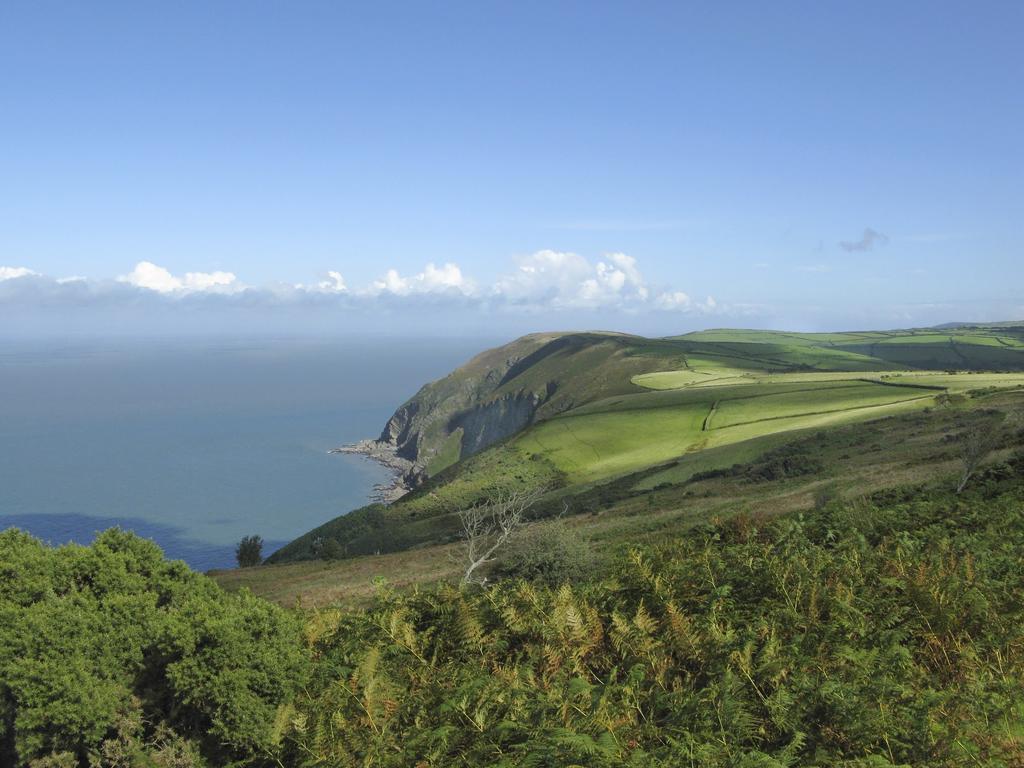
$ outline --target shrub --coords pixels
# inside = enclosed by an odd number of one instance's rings
[[[811,452],[810,446],[801,444],[782,446],[767,452],[754,461],[742,464],[735,464],[729,467],[713,469],[697,472],[690,477],[689,482],[695,482],[722,477],[735,477],[745,482],[756,483],[780,480],[787,478],[822,473],[825,468],[824,462]]]
[[[578,583],[588,578],[594,571],[595,558],[590,544],[563,520],[559,519],[549,523],[532,525],[511,542],[495,567],[495,575],[500,578],[514,579],[519,578],[552,586],[558,586],[565,583]]]
[[[344,548],[340,542],[334,538],[329,538],[324,541],[320,554],[320,557],[325,560],[336,560],[344,557]]]
[[[38,760],[40,765],[189,765],[190,756],[202,755],[194,764],[223,765],[269,753],[276,712],[305,681],[308,660],[301,638],[301,624],[296,616],[244,592],[227,595],[211,580],[177,561],[167,561],[154,543],[118,529],[107,530],[89,547],[70,545],[54,549],[15,529],[0,533],[0,765],[23,766]],[[134,754],[130,762],[112,756]]]

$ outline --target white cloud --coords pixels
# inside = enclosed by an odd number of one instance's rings
[[[853,241],[842,241],[838,244],[842,249],[848,252],[864,252],[873,250],[876,245],[884,246],[888,244],[889,240],[888,236],[869,227],[864,229],[860,239]]]
[[[133,271],[116,279],[121,282],[160,293],[169,293],[194,291],[205,292],[228,292],[238,289],[236,276],[232,273],[220,271],[210,272],[187,272],[182,279],[174,275],[166,269],[151,262],[141,261],[136,264]]]
[[[16,267],[0,266],[0,281],[10,280],[22,277],[34,276],[38,276],[39,273],[24,267]]]
[[[687,309],[691,307],[693,303],[688,295],[681,291],[675,291],[662,293],[657,296],[654,303],[657,308],[665,310],[674,310]]]
[[[654,300],[654,306],[659,309],[667,311],[680,311],[706,314],[718,312],[719,308],[718,302],[710,294],[703,302],[695,301],[685,293],[678,291],[660,293]]]
[[[598,309],[609,308],[637,311],[652,309],[667,311],[707,311],[715,305],[694,303],[685,292],[669,289],[656,289],[647,282],[639,268],[635,258],[623,253],[609,253],[594,264],[576,253],[545,250],[520,258],[516,270],[495,282],[492,294],[495,298],[514,305],[533,308],[570,309]]]
[[[649,292],[634,258],[622,253],[613,253],[605,256],[607,261],[600,261],[596,264],[594,277],[585,280],[581,287],[580,298],[587,305],[619,304],[632,302],[639,303],[646,302]]]
[[[147,261],[137,262],[134,269],[129,274],[118,277],[118,281],[128,283],[135,286],[164,293],[180,290],[183,286],[182,281],[174,276],[167,270]]]
[[[191,272],[185,274],[184,287],[187,290],[193,290],[206,291],[236,287],[235,284],[237,279],[234,273],[220,271],[216,271],[211,273]]]
[[[341,272],[331,270],[327,274],[327,278],[319,282],[317,287],[320,291],[335,293],[342,293],[348,290]]]
[[[453,263],[446,263],[439,268],[433,263],[428,263],[422,272],[410,277],[403,277],[394,269],[389,269],[382,279],[373,282],[367,292],[370,296],[387,293],[399,296],[405,296],[417,294],[456,293],[469,296],[475,293],[475,284],[464,276],[459,266]]]
[[[583,283],[593,275],[594,270],[587,260],[575,253],[543,250],[518,258],[515,272],[499,279],[492,289],[494,295],[513,303],[525,304],[540,303],[556,306],[571,306]]]

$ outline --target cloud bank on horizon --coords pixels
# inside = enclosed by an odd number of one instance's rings
[[[474,334],[480,336],[515,334],[555,328],[599,328],[661,336],[710,327],[774,328],[796,330],[837,330],[918,327],[952,321],[983,321],[1024,317],[1024,306],[1017,302],[980,304],[971,301],[864,306],[855,312],[839,313],[822,298],[802,305],[792,302],[757,304],[694,298],[680,288],[654,284],[645,277],[635,257],[616,251],[591,260],[577,253],[547,249],[521,256],[490,282],[480,282],[455,263],[429,264],[409,274],[392,268],[365,284],[352,286],[341,271],[332,269],[311,282],[252,285],[233,272],[220,270],[177,273],[145,259],[123,273],[103,278],[46,275],[26,265],[0,265],[0,336],[143,334],[375,334],[390,335]],[[864,249],[885,243],[885,236],[868,230],[862,239]]]
[[[427,264],[419,273],[404,275],[390,268],[381,277],[362,287],[349,287],[341,271],[329,271],[316,282],[254,286],[245,283],[234,273],[225,271],[189,272],[180,275],[149,261],[139,261],[129,272],[106,280],[45,275],[25,266],[0,266],[0,303],[82,301],[111,302],[156,298],[171,302],[188,299],[194,304],[205,296],[223,305],[225,300],[252,305],[260,303],[277,306],[334,298],[338,307],[372,307],[383,302],[393,306],[428,298],[440,303],[447,299],[460,306],[531,311],[550,310],[611,309],[638,312],[654,310],[709,314],[720,307],[712,296],[697,301],[681,290],[655,287],[643,277],[635,258],[623,253],[610,253],[593,262],[577,253],[543,250],[518,258],[514,268],[487,286],[466,275],[457,263]]]

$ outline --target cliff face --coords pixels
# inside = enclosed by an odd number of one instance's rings
[[[377,445],[412,463],[412,469],[406,473],[406,484],[413,486],[451,464],[479,452],[537,422],[599,397],[634,390],[630,376],[651,369],[657,359],[638,353],[639,348],[656,342],[620,334],[596,333],[551,333],[529,335],[481,354],[443,378],[422,387],[418,393],[394,412],[379,436]]]
[[[378,439],[381,442],[395,447],[397,455],[410,460],[415,460],[417,451],[415,440],[410,438],[414,423],[415,417],[419,410],[419,401],[412,400],[404,404],[392,415]]]
[[[497,442],[516,433],[531,424],[539,407],[546,399],[538,393],[534,393],[500,397],[456,416],[451,420],[449,431],[462,430],[460,459],[472,455]]]
[[[406,479],[414,482],[426,473],[432,462],[451,440],[461,440],[457,450],[445,451],[454,459],[460,459],[473,454],[529,425],[544,399],[546,388],[536,393],[526,381],[518,391],[499,392],[509,371],[533,352],[557,338],[560,334],[535,334],[479,355],[444,378],[426,385],[412,398],[397,409],[381,432],[378,442],[392,448],[398,456],[414,463]]]

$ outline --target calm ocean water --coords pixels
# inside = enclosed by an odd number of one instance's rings
[[[260,534],[266,542],[265,554],[315,525],[364,504],[374,484],[388,479],[386,470],[360,457],[327,454],[333,446],[377,435],[393,409],[425,383],[444,374],[492,343],[481,341],[236,341],[208,342],[162,340],[64,343],[0,341],[0,529],[15,525],[51,543],[89,542],[96,532],[117,524],[155,540],[169,554],[201,570],[234,565],[234,544],[245,534]]]

